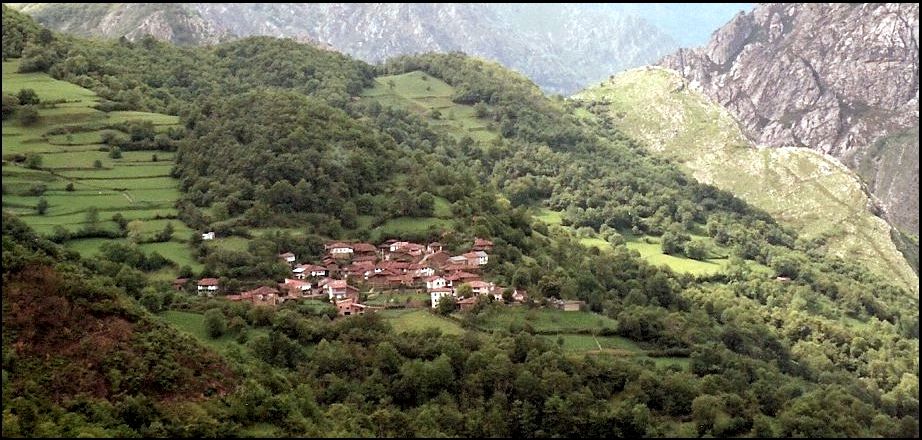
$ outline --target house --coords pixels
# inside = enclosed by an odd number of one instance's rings
[[[352,261],[355,262],[369,262],[373,263],[377,261],[378,257],[374,254],[366,254],[362,255],[358,255],[354,257]]]
[[[478,296],[473,296],[471,297],[458,300],[457,303],[460,309],[460,310],[464,311],[472,309],[480,299]]]
[[[491,251],[494,245],[492,241],[487,240],[479,238],[475,238],[473,246],[471,251]]]
[[[781,276],[777,276],[779,277],[776,277],[776,281],[783,282],[790,282],[790,277]]]
[[[202,236],[202,240],[213,240],[215,237],[215,233],[210,231],[211,232],[203,233]]]
[[[521,289],[515,289],[513,293],[513,301],[520,303],[524,303],[527,298],[527,293],[525,290]]]
[[[424,266],[417,268],[413,273],[415,277],[429,277],[434,276],[435,272],[433,268],[425,266]]]
[[[238,295],[229,295],[224,298],[233,301],[247,301],[254,304],[269,305],[277,305],[280,301],[279,296],[279,292],[277,289],[265,286],[261,286],[261,287],[248,291],[242,293]]]
[[[335,298],[337,300],[349,297],[358,299],[358,289],[350,285],[344,280],[332,280],[326,284],[328,296],[331,299]]]
[[[344,316],[363,315],[367,313],[372,313],[380,309],[380,307],[374,307],[358,303],[356,299],[350,298],[342,300],[338,301],[337,300],[336,305],[339,316]]]
[[[290,252],[284,252],[286,253],[277,254],[279,259],[284,261],[290,265],[294,265],[296,258],[295,254],[294,254]]]
[[[172,283],[172,288],[175,290],[184,290],[186,283],[190,280],[187,278],[176,278]]]
[[[325,246],[329,254],[336,258],[351,257],[354,251],[352,245],[347,244],[345,243],[337,242]]]
[[[367,243],[357,243],[351,246],[355,254],[365,255],[369,255],[374,256],[377,252],[377,247],[371,244]]]
[[[427,290],[431,291],[435,289],[439,289],[444,288],[450,285],[449,281],[445,278],[440,276],[432,276],[426,279],[426,286]]]
[[[443,297],[455,295],[453,289],[445,287],[429,289],[431,304],[432,308],[436,308]]]
[[[426,253],[429,254],[433,254],[439,252],[441,252],[443,247],[441,243],[437,242],[431,242],[433,243],[429,243],[426,247]]]
[[[494,286],[493,284],[478,280],[475,280],[465,283],[471,286],[473,293],[478,296],[483,295],[489,294]]]
[[[348,276],[352,276],[365,278],[365,277],[374,273],[375,266],[373,262],[363,261],[361,262],[357,262],[350,265],[346,268],[346,272]]]
[[[475,266],[482,266],[488,264],[488,254],[483,251],[476,251],[472,252],[469,252],[462,255],[465,259],[468,265]],[[451,258],[456,258],[455,256]]]
[[[353,298],[347,298],[342,300],[336,301],[336,305],[337,311],[339,316],[364,315],[367,308],[367,306],[360,304]]]
[[[206,293],[210,296],[219,289],[219,280],[215,278],[202,278],[197,283],[197,290],[199,294]]]
[[[467,256],[466,258],[463,254],[458,256],[453,256],[448,259],[447,264],[458,265],[467,265],[468,261]]]
[[[310,282],[297,279],[291,279],[285,278],[284,284],[288,289],[291,294],[297,292],[301,294],[309,293],[311,291],[312,285]]]
[[[292,271],[296,279],[304,279],[308,277],[320,277],[329,275],[329,270],[325,267],[317,265],[307,264],[303,264],[295,267]]]
[[[587,305],[584,301],[572,300],[557,300],[552,303],[554,307],[564,311],[579,311]]]
[[[389,245],[389,250],[391,253],[400,252],[408,254],[412,256],[418,256],[422,255],[426,247],[416,243],[398,241],[393,243]]]
[[[480,276],[475,274],[463,271],[457,271],[445,277],[449,282],[459,281],[463,283],[481,279]]]

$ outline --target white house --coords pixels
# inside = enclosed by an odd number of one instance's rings
[[[329,254],[336,256],[344,256],[352,254],[354,251],[352,246],[347,244],[341,243],[335,243],[329,246]]]
[[[451,284],[449,282],[446,278],[439,276],[433,276],[426,279],[427,290],[439,289],[444,288]]]
[[[430,290],[430,294],[431,304],[432,308],[436,308],[443,297],[455,295],[452,288],[442,288],[436,288]]]
[[[477,280],[466,283],[471,286],[473,293],[477,295],[484,295],[489,294],[493,287],[492,283],[482,281]]]
[[[486,265],[488,262],[488,254],[483,251],[476,251],[463,254],[467,264],[472,265]]]
[[[294,264],[296,258],[295,254],[294,254],[290,252],[286,252],[278,255],[279,258],[289,264]]]
[[[429,267],[423,267],[416,270],[415,275],[418,277],[431,277],[434,275],[435,271],[433,268]]]
[[[205,233],[202,234],[202,240],[213,240],[215,237],[215,233],[212,231]]]
[[[215,278],[203,278],[197,282],[197,290],[199,294],[206,293],[210,296],[219,289],[219,280]]]

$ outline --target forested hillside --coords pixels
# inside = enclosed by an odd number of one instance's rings
[[[103,98],[97,106],[178,114],[182,127],[172,175],[179,180],[178,218],[191,227],[242,241],[238,248],[189,240],[202,268],[191,275],[220,277],[226,285],[251,286],[278,282],[291,272],[276,257],[285,251],[319,258],[326,240],[438,239],[451,249],[485,236],[496,243],[484,274],[502,284],[527,290],[533,301],[516,309],[489,303],[438,321],[453,331],[407,329],[379,314],[339,318],[328,304],[289,302],[274,308],[182,293],[144,273],[147,253],[129,244],[110,244],[81,258],[39,238],[15,218],[4,214],[3,436],[105,435],[192,436],[918,436],[918,297],[857,264],[833,256],[730,193],[696,182],[667,160],[650,156],[640,144],[612,125],[583,117],[569,103],[544,96],[532,82],[495,64],[457,54],[402,56],[377,67],[287,40],[253,38],[207,48],[185,49],[154,41],[89,41],[36,32],[31,22],[4,8],[4,58],[9,34],[23,37],[20,72],[40,72],[88,88]],[[107,337],[128,353],[96,350],[99,363],[79,364],[95,391],[77,395],[84,382],[36,386],[70,368],[40,350],[80,341],[82,326],[54,333],[30,323],[50,320],[44,307],[23,308],[31,291],[46,292],[52,306],[76,316],[128,321],[126,331]],[[585,300],[592,325],[578,329],[600,346],[599,353],[565,351],[567,340],[539,325],[540,303],[556,298]],[[678,260],[724,260],[720,270],[701,275],[653,263],[630,247],[630,240],[649,240]],[[169,386],[153,386],[168,373],[192,392],[168,398]],[[2,130],[20,129],[22,109],[17,97]],[[110,363],[129,365],[136,355],[151,367],[107,374]],[[211,356],[198,342],[221,355],[204,374],[199,363]],[[174,356],[181,369],[160,360],[181,346],[190,348]],[[4,158],[4,172],[23,169],[27,164]],[[42,287],[61,282],[62,272],[72,281],[65,290]],[[633,349],[603,351],[600,340]],[[199,342],[170,336],[179,329]],[[101,323],[104,334],[123,324]],[[168,340],[142,338],[152,333]]]

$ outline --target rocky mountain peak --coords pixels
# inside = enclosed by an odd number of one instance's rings
[[[919,88],[918,65],[919,4],[764,4],[745,14],[741,13],[713,34],[711,41],[703,48],[681,50],[664,58],[660,64],[678,71],[695,87],[728,108],[739,121],[745,134],[757,144],[774,147],[793,146],[807,147],[836,157],[861,175],[891,221],[905,230],[918,235],[918,106]]]

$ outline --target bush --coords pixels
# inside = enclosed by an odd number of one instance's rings
[[[39,169],[42,164],[42,157],[38,154],[30,153],[26,155],[25,164],[26,167],[32,169]]]
[[[36,110],[34,106],[28,105],[26,106],[21,106],[16,112],[17,118],[20,123],[21,124],[26,126],[35,124],[38,121],[39,117],[38,111]]]
[[[226,331],[226,319],[220,308],[213,308],[205,312],[204,317],[204,321],[207,334],[212,338],[216,339],[224,335]]]
[[[41,197],[38,202],[36,206],[36,210],[39,215],[44,215],[48,209],[49,205],[45,198]]]

